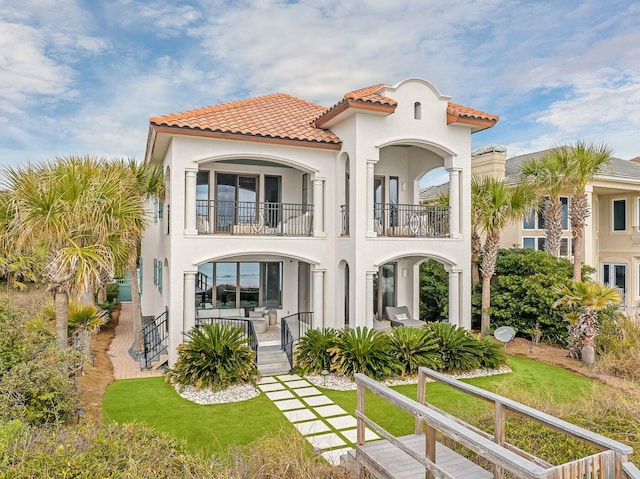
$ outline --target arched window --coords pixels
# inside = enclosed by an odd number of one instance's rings
[[[414,105],[414,119],[418,119],[417,120],[421,119],[421,103],[419,102],[415,102]]]

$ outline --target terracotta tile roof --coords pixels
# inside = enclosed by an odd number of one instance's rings
[[[331,131],[313,127],[311,123],[317,116],[326,111],[325,107],[311,103],[289,95],[278,93],[184,112],[150,118],[151,125],[183,128],[187,129],[229,134],[246,135],[256,137],[303,141],[317,143],[340,144],[341,140]]]
[[[394,100],[383,96],[378,93],[377,92],[386,86],[383,84],[378,84],[368,87],[367,87],[349,92],[344,95],[343,100],[356,100],[366,102],[375,103],[397,107],[397,102]]]
[[[447,113],[456,117],[463,118],[468,118],[496,122],[500,119],[498,116],[489,114],[472,108],[450,102],[448,104]]]

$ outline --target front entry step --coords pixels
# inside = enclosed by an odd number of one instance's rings
[[[281,374],[287,374],[291,368],[286,354],[282,348],[274,345],[275,346],[259,346],[258,351],[258,370],[262,376],[269,376]]]

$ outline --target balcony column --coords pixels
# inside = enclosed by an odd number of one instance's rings
[[[313,273],[313,325],[314,329],[325,328],[324,307],[324,282],[325,270],[319,269],[315,269]]]
[[[183,332],[185,333],[191,330],[195,325],[195,311],[196,271],[184,271],[183,306]]]
[[[374,174],[375,160],[367,160],[366,167],[366,192],[367,196],[366,201],[366,237],[376,237],[377,235],[374,229],[374,212],[375,208],[374,201]]]
[[[461,169],[452,167],[448,170],[449,174],[449,196],[450,218],[450,238],[461,238],[460,227],[460,175]]]
[[[196,235],[198,234],[196,226],[196,197],[197,175],[198,169],[187,168],[185,171],[185,208],[184,235]]]
[[[449,322],[454,325],[461,325],[460,318],[461,309],[460,298],[460,278],[462,270],[451,267],[447,267],[448,275],[448,283],[449,287],[448,298]]]
[[[324,185],[325,179],[316,177],[313,181],[313,195],[314,201],[313,224],[313,236],[318,237],[325,237],[326,235],[324,228]]]
[[[365,308],[365,316],[364,321],[358,317],[356,317],[356,326],[363,326],[370,327],[373,325],[374,311],[373,305],[374,299],[374,277],[377,271],[366,271],[366,285],[365,283],[366,290],[365,299],[366,303]]]

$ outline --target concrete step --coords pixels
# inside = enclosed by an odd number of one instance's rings
[[[258,354],[267,354],[279,352],[283,352],[283,350],[279,343],[278,345],[273,345],[265,346],[259,345],[258,348]]]
[[[168,363],[168,356],[167,354],[163,354],[159,356],[159,357],[156,361],[152,362],[149,369],[153,371],[161,368]]]
[[[287,374],[290,370],[290,366],[288,360],[283,362],[279,362],[266,364],[258,364],[258,370],[262,376],[270,376],[274,375]]]
[[[261,356],[258,357],[258,365],[285,362],[288,364],[288,359],[285,353],[280,354],[273,354]]]

